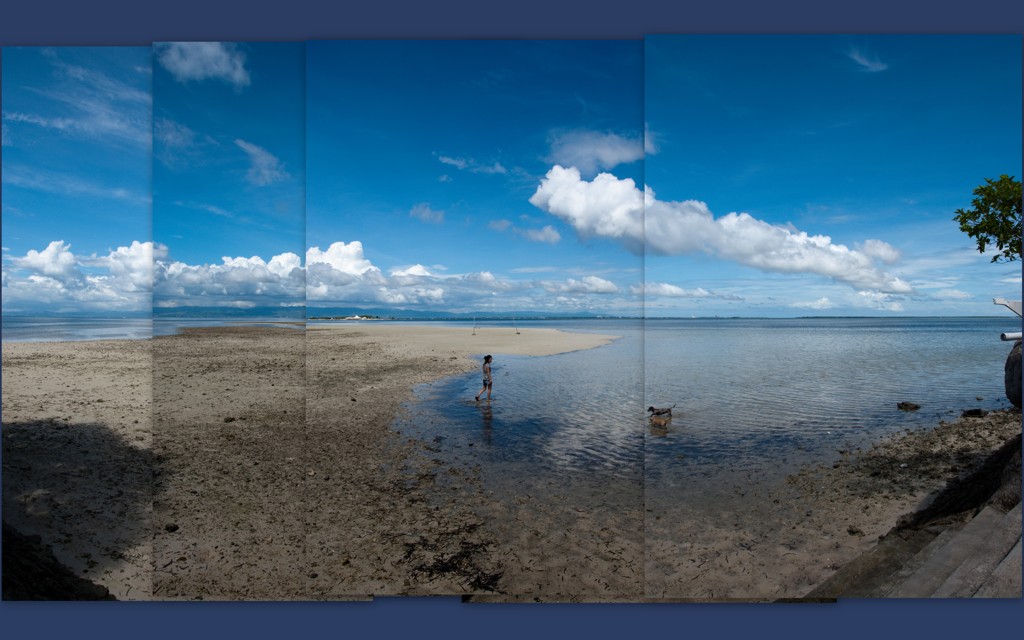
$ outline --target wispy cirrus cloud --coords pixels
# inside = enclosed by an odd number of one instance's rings
[[[156,158],[169,168],[178,169],[193,166],[204,161],[203,156],[206,150],[220,145],[211,136],[199,133],[185,125],[165,117],[155,117],[153,123],[153,151]]]
[[[129,146],[134,150],[148,152],[151,145],[150,117],[151,93],[140,84],[134,85],[109,76],[96,69],[70,64],[64,61],[57,52],[46,55],[56,74],[55,84],[39,87],[33,86],[26,90],[47,99],[47,103],[39,103],[39,111],[29,112],[4,110],[3,121],[15,125],[27,125],[58,132],[63,135],[74,137],[105,145],[119,144]],[[14,144],[14,135],[5,123],[5,145]]]
[[[451,166],[461,170],[479,174],[496,174],[503,175],[508,173],[508,169],[499,162],[494,162],[489,164],[479,162],[472,158],[458,157],[443,155],[438,155],[438,160],[442,163]]]
[[[513,233],[533,242],[556,244],[561,240],[561,235],[552,225],[545,225],[540,228],[525,228],[517,226],[507,219],[500,219],[489,221],[488,227],[495,231]]]
[[[859,70],[871,73],[878,73],[887,70],[889,66],[874,54],[859,48],[854,47],[846,51],[847,57],[858,65]]]
[[[288,178],[289,174],[283,169],[283,164],[278,158],[262,147],[241,139],[236,139],[234,143],[247,154],[250,164],[246,177],[251,184],[258,186],[266,186]]]
[[[967,300],[973,297],[971,294],[957,289],[948,288],[946,289],[942,289],[935,291],[932,295],[933,298],[941,300]]]
[[[237,91],[249,85],[251,81],[246,65],[246,55],[237,45],[230,43],[208,42],[173,42],[155,44],[153,48],[158,61],[178,81],[184,83],[191,81],[218,80],[233,86]]]
[[[48,193],[79,197],[81,196],[108,199],[141,204],[150,203],[150,194],[136,191],[126,187],[105,185],[71,175],[23,167],[13,167],[5,164],[2,170],[4,187],[13,186]]]
[[[235,214],[221,207],[212,204],[184,201],[175,201],[174,204],[178,206],[204,211],[220,217],[231,218],[236,218]]]
[[[419,203],[410,209],[410,216],[427,223],[440,224],[444,222],[445,212],[441,210],[435,210],[430,207],[428,203]]]
[[[660,136],[651,130],[646,122],[645,124],[644,131],[644,151],[646,155],[654,155],[658,153],[659,149]]]

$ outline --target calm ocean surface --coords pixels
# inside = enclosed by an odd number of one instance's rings
[[[14,317],[2,316],[2,341],[7,342],[48,341],[71,341],[121,339],[147,339],[153,335],[153,322],[151,318],[61,318],[39,317]]]
[[[649,494],[714,485],[717,475],[731,473],[738,464],[768,482],[807,464],[832,462],[840,450],[868,444],[882,436],[907,429],[929,428],[969,407],[1008,408],[1003,389],[1003,362],[1012,345],[998,339],[1001,332],[1019,330],[1020,320],[1009,314],[1004,318],[888,319],[802,319],[582,320],[519,322],[520,327],[540,326],[623,336],[607,347],[539,358],[497,356],[494,365],[494,399],[490,406],[471,400],[481,384],[478,371],[418,387],[408,415],[397,422],[396,428],[438,445],[441,457],[487,470],[491,486],[520,485],[529,477],[537,484],[572,482],[592,489],[645,483]],[[645,407],[675,405],[673,422],[664,430],[648,426]],[[923,406],[917,413],[897,411],[896,402],[911,400]]]
[[[256,324],[270,322],[293,322],[286,318],[233,318],[225,319],[195,318],[61,318],[45,317],[4,317],[2,319],[2,341],[7,342],[71,341],[122,339],[148,339],[154,336],[174,335],[182,328]]]

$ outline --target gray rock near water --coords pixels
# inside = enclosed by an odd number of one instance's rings
[[[1021,341],[1017,341],[1006,360],[1004,368],[1004,380],[1006,396],[1011,403],[1017,408],[1021,408],[1022,381],[1021,378]]]
[[[897,403],[898,409],[905,411],[915,411],[920,409],[920,405],[913,402],[906,401],[902,401]]]

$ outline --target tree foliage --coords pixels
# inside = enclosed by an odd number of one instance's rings
[[[958,222],[961,230],[976,239],[979,252],[984,252],[989,245],[993,245],[1001,252],[992,258],[992,262],[1010,262],[1021,258],[1022,183],[1013,177],[1004,174],[997,180],[985,179],[985,184],[975,189],[971,208],[956,210],[954,220]]]

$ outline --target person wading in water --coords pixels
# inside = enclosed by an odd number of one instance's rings
[[[483,374],[483,387],[475,397],[475,401],[479,401],[485,390],[487,393],[487,400],[491,400],[492,378],[491,369],[492,355],[485,355],[482,368]]]

